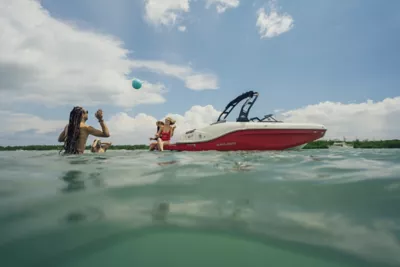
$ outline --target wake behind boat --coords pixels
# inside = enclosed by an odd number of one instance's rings
[[[164,150],[183,151],[206,151],[210,150],[223,151],[247,151],[256,150],[260,151],[269,150],[281,150],[297,148],[302,148],[308,143],[321,138],[325,135],[327,129],[322,124],[296,123],[285,123],[274,118],[272,114],[267,115],[262,118],[254,117],[250,119],[248,117],[250,110],[259,96],[258,92],[250,91],[237,97],[228,104],[215,123],[200,129],[195,129],[185,132],[175,144],[165,145]],[[241,109],[239,116],[235,122],[229,122],[225,120],[231,112],[239,103],[247,98]]]

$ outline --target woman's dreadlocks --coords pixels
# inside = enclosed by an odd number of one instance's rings
[[[68,128],[67,137],[64,143],[63,150],[64,150],[64,154],[78,154],[79,152],[77,149],[77,145],[80,133],[80,124],[82,120],[82,117],[85,111],[82,107],[74,107],[70,114]]]

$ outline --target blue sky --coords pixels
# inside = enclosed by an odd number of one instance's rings
[[[98,34],[112,35],[123,42],[122,47],[130,51],[129,56],[130,60],[165,62],[172,65],[190,67],[197,73],[208,73],[215,77],[218,89],[203,88],[196,90],[188,89],[183,80],[164,73],[159,73],[146,69],[133,69],[130,77],[135,76],[153,84],[162,83],[167,92],[162,94],[166,102],[133,105],[129,111],[129,104],[119,105],[105,98],[96,105],[88,107],[94,112],[97,107],[104,108],[107,118],[122,111],[133,117],[141,112],[159,119],[169,113],[182,115],[194,105],[211,105],[217,110],[222,110],[231,99],[244,91],[253,90],[259,91],[261,95],[252,111],[258,115],[264,115],[278,109],[293,110],[327,101],[347,103],[360,103],[368,100],[381,101],[386,98],[394,98],[400,95],[400,55],[397,50],[400,45],[400,31],[399,1],[348,0],[344,1],[331,0],[275,1],[276,10],[279,16],[287,15],[294,21],[290,29],[270,38],[262,38],[256,25],[259,9],[264,8],[267,15],[271,10],[271,1],[241,1],[237,7],[228,8],[222,13],[217,12],[216,5],[205,8],[206,0],[189,1],[189,11],[173,10],[179,17],[178,22],[161,25],[146,19],[146,1],[107,0],[42,0],[41,5],[57,21],[75,25],[76,30],[92,31]],[[18,101],[6,107],[8,111],[39,116],[42,120],[67,121],[72,102],[44,106],[40,101]],[[179,31],[177,27],[185,25],[186,31]],[[147,87],[143,86],[140,93],[146,94]],[[7,143],[6,137],[1,139],[1,143]],[[169,0],[163,3],[171,3],[175,0]],[[22,3],[28,0],[15,0]],[[7,3],[11,0],[0,0]]]
[[[127,48],[134,51],[134,57],[145,59],[163,60],[177,64],[193,63],[196,68],[209,70],[218,75],[220,89],[215,91],[204,91],[200,92],[187,90],[181,82],[165,77],[158,77],[169,85],[168,101],[164,105],[136,107],[135,111],[150,113],[156,116],[163,116],[166,112],[183,113],[195,104],[204,105],[210,104],[218,108],[222,109],[229,100],[242,92],[253,89],[263,93],[253,111],[262,106],[268,106],[266,112],[278,109],[291,109],[323,101],[360,102],[370,99],[378,100],[399,95],[400,71],[400,54],[398,50],[400,43],[400,35],[394,34],[400,30],[400,20],[398,14],[400,7],[400,1],[386,1],[385,6],[379,1],[352,0],[342,1],[331,0],[279,1],[282,11],[291,15],[294,19],[294,29],[275,38],[261,40],[255,25],[257,9],[266,5],[267,1],[241,1],[240,6],[219,15],[214,8],[205,9],[202,1],[193,4],[187,31],[183,33],[170,28],[157,28],[143,20],[144,12],[144,1],[116,0],[112,1],[75,0],[71,1],[55,0],[43,0],[43,4],[53,15],[62,19],[78,21],[80,25],[115,35],[122,40]],[[139,78],[151,79],[156,77],[148,73],[136,72]],[[182,101],[185,99],[192,99],[195,101]]]

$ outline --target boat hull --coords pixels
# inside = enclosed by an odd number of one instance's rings
[[[210,140],[191,142],[178,142],[164,147],[165,150],[180,151],[207,151],[211,150],[218,151],[256,151],[281,150],[301,148],[308,143],[321,138],[325,135],[326,129],[246,129],[234,131]]]

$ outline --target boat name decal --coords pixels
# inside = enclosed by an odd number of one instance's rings
[[[216,145],[218,146],[229,146],[236,145],[236,142],[228,142],[226,143],[220,143]]]

